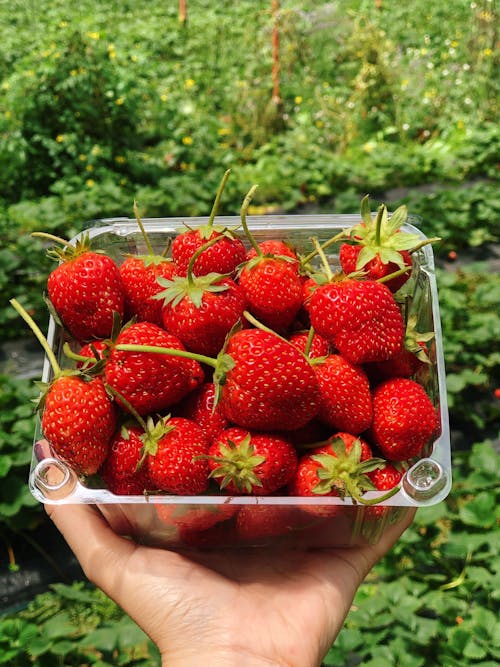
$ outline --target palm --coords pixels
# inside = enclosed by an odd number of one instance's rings
[[[215,552],[183,554],[140,546],[116,536],[89,506],[50,508],[51,515],[75,552],[88,576],[123,608],[155,641],[163,655],[176,656],[179,662],[169,658],[169,666],[197,664],[200,650],[207,655],[227,655],[229,661],[210,664],[232,665],[229,655],[239,655],[239,665],[278,664],[308,666],[318,665],[340,629],[357,588],[371,567],[395,541],[407,523],[393,527],[377,546],[304,552]]]

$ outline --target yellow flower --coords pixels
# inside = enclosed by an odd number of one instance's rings
[[[123,156],[120,155],[115,157],[115,162],[119,164],[123,164],[126,162],[126,158]]]
[[[165,93],[161,94],[160,97],[161,101],[166,102],[168,99],[168,95]]]
[[[180,164],[180,168],[182,171],[186,171],[187,170],[189,165],[185,162],[181,162]]]
[[[302,96],[296,96],[295,99],[295,104],[299,105],[301,104],[303,100]]]
[[[94,145],[91,150],[91,154],[94,156],[98,155],[101,153],[101,149],[99,145]]]
[[[78,69],[73,69],[71,70],[70,71],[70,75],[73,77],[77,76],[79,72]]]
[[[450,44],[450,45],[452,48],[456,48],[457,47],[459,42],[456,40],[452,40]]]
[[[138,59],[137,55],[133,54],[130,58],[132,62],[137,62],[138,60]]]
[[[373,152],[373,151],[375,147],[375,142],[371,141],[369,141],[364,144],[362,148],[364,152],[369,153]]]
[[[457,128],[461,130],[465,128],[465,122],[462,120],[458,120],[457,123]]]
[[[407,79],[403,79],[401,82],[401,88],[402,90],[406,90],[409,84],[409,80]]]
[[[226,136],[230,134],[231,133],[230,129],[226,127],[221,127],[223,128],[219,128],[218,133],[221,136]]]
[[[87,187],[91,188],[92,187],[95,185],[95,181],[92,179],[87,179],[86,182]]]
[[[321,120],[316,120],[315,122],[315,126],[319,129],[323,128],[324,126],[324,122]]]
[[[61,28],[64,28],[68,26],[68,22],[64,20],[61,20],[59,24],[60,29]]]
[[[94,168],[92,164],[87,164],[86,167],[86,171],[91,172],[93,172]]]
[[[184,136],[182,139],[182,143],[185,145],[191,145],[193,142],[193,138],[190,136]]]
[[[195,85],[195,81],[191,78],[189,78],[185,80],[184,85],[186,89],[190,89],[194,87]]]
[[[99,40],[100,38],[100,33],[95,31],[89,31],[91,32],[87,32],[87,36],[91,39],[95,40]]]
[[[86,161],[87,158],[85,154],[80,154],[79,156],[79,160],[82,161]]]
[[[489,57],[493,55],[493,52],[491,48],[485,48],[482,53],[483,53],[484,56]]]
[[[12,116],[12,114],[10,110],[8,110],[4,112],[4,117],[8,119],[10,119]]]
[[[10,87],[10,82],[6,81],[3,81],[1,85],[1,89],[4,90],[8,90]]]
[[[56,137],[56,142],[61,143],[65,140],[65,136],[62,134],[58,134]]]
[[[118,97],[115,101],[115,104],[119,106],[123,105],[125,101],[126,100],[122,97]]]

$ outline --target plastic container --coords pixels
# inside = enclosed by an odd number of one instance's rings
[[[117,496],[103,488],[93,488],[80,478],[63,462],[54,457],[38,426],[35,434],[29,483],[31,492],[40,502],[60,504],[91,504],[97,506],[115,531],[146,544],[171,548],[229,548],[261,546],[283,546],[294,548],[349,546],[377,542],[389,525],[401,520],[410,508],[436,504],[447,496],[451,487],[451,455],[440,317],[432,247],[428,244],[414,254],[414,266],[411,277],[403,291],[407,295],[410,312],[418,315],[417,330],[435,332],[430,351],[432,363],[418,379],[425,388],[440,416],[441,432],[406,473],[397,493],[374,508],[333,497],[314,498],[279,496],[258,497],[210,495],[191,497],[164,495],[138,496]],[[257,241],[275,237],[290,242],[300,252],[311,251],[311,235],[323,243],[341,230],[359,222],[359,215],[249,216],[248,224]],[[135,220],[121,218],[96,221],[88,230],[94,249],[102,249],[119,264],[125,255],[146,253],[145,243]],[[280,512],[284,529],[281,535],[266,535],[248,540],[241,538],[235,529],[238,510],[250,505],[254,512]],[[144,226],[155,250],[161,253],[168,242],[187,224],[192,228],[207,222],[206,218],[143,219]],[[65,335],[51,318],[47,337],[53,349],[61,359]],[[200,531],[195,527],[207,514],[214,517],[214,527]],[[239,217],[218,217],[216,223],[234,228],[239,225]],[[407,224],[402,228],[425,239],[425,235],[414,225]],[[42,380],[49,381],[51,377],[50,363],[45,359]],[[328,254],[333,269],[339,265],[336,254]],[[368,492],[364,497],[368,499],[383,495],[378,492]]]

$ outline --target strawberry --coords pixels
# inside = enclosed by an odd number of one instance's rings
[[[228,421],[221,411],[220,404],[215,404],[216,388],[213,382],[206,382],[192,392],[185,398],[181,402],[176,409],[176,416],[181,416],[195,421],[203,430],[210,444],[218,434],[223,430],[228,427]]]
[[[244,291],[250,313],[265,325],[277,331],[283,332],[291,325],[302,305],[302,280],[298,272],[298,262],[288,255],[265,254],[248,229],[246,215],[255,186],[253,187],[245,199],[241,208],[241,215],[242,225],[255,254],[251,259],[247,260],[238,272],[238,281]]]
[[[155,505],[159,519],[169,525],[173,525],[184,531],[203,531],[208,529],[223,521],[230,519],[238,512],[238,506],[228,503],[222,504],[213,504],[201,506],[195,505],[161,504]]]
[[[81,376],[60,374],[50,385],[41,403],[43,410],[41,424],[43,432],[49,442],[54,453],[69,464],[78,474],[91,475],[97,472],[107,455],[110,441],[117,426],[117,417],[115,409],[107,393],[101,378],[97,377],[88,381]]]
[[[403,476],[403,471],[399,470],[390,463],[386,463],[383,467],[379,468],[367,473],[376,490],[383,491],[390,491],[400,483]],[[390,513],[393,509],[388,506],[376,505],[364,508],[363,520],[379,521]]]
[[[352,434],[359,434],[370,427],[372,419],[372,401],[369,382],[365,372],[362,368],[351,363],[339,355],[333,354],[318,360],[318,363],[313,363],[313,367],[318,379],[321,395],[321,401],[318,416],[320,420],[336,430],[346,431]]]
[[[159,277],[163,279],[171,279],[174,275],[175,268],[172,262],[161,256],[141,256],[127,257],[119,268],[125,291],[125,314],[127,319],[135,319],[135,321],[145,321],[154,323],[158,325],[162,325],[161,316],[162,306],[161,302],[153,298],[162,288],[157,281]]]
[[[258,243],[258,250],[254,247],[250,248],[247,253],[246,258],[247,261],[261,255],[268,256],[278,256],[287,257],[292,260],[291,264],[298,270],[299,266],[299,259],[296,252],[287,244],[281,240],[273,239],[268,239]]]
[[[419,455],[425,446],[438,431],[438,422],[435,408],[423,387],[413,380],[406,378],[395,378],[383,382],[374,389],[373,396],[373,419],[369,434],[370,439],[378,448],[383,456],[391,461],[403,461]]]
[[[147,490],[152,488],[145,465],[139,466],[142,458],[143,441],[145,434],[143,428],[138,426],[123,427],[117,432],[111,442],[108,454],[99,472],[107,488],[116,495],[141,495]]]
[[[245,505],[241,507],[236,518],[236,527],[239,538],[245,541],[250,541],[261,540],[268,537],[285,536],[300,527],[304,522],[301,514],[295,507],[288,505]]]
[[[371,381],[377,383],[383,380],[395,377],[412,377],[423,367],[430,364],[426,343],[434,337],[434,332],[422,333],[416,331],[417,318],[414,315],[409,317],[407,322],[403,347],[399,353],[390,359],[382,362],[374,362],[365,365],[366,372]]]
[[[203,382],[204,378],[203,370],[197,361],[179,356],[174,357],[160,353],[119,349],[121,345],[136,347],[146,346],[173,349],[184,351],[184,347],[178,338],[152,323],[140,322],[124,328],[118,336],[107,361],[105,368],[106,382],[117,396],[118,403],[123,403],[122,398],[138,412],[143,415],[161,411],[176,403]]]
[[[36,233],[37,236],[46,237],[56,240],[64,244],[64,248],[49,251],[49,255],[59,260],[61,264],[49,274],[47,284],[48,297],[58,316],[71,335],[81,343],[96,338],[104,338],[110,335],[113,327],[114,312],[123,318],[125,295],[118,267],[109,256],[90,250],[90,243],[88,235],[83,235],[73,246],[61,239],[42,233]]]
[[[246,257],[246,249],[242,241],[227,228],[213,225],[222,193],[230,173],[229,169],[224,175],[218,190],[208,222],[196,229],[189,229],[179,234],[173,241],[171,250],[177,276],[186,276],[189,263],[194,253],[202,247],[208,241],[218,241],[207,248],[197,257],[192,270],[193,274],[197,276],[205,275],[209,273],[233,274]]]
[[[409,278],[412,266],[412,258],[409,250],[419,246],[421,238],[415,234],[405,232],[400,229],[407,217],[407,210],[405,206],[399,207],[390,218],[385,204],[379,207],[376,217],[372,218],[367,195],[361,202],[361,211],[363,222],[349,229],[350,243],[342,243],[339,250],[339,259],[342,270],[346,275],[363,270],[367,278],[373,280],[384,278],[401,269],[408,269],[404,273],[388,280],[385,284],[392,292],[396,292]]]
[[[221,376],[220,396],[221,410],[228,420],[240,426],[258,430],[293,430],[306,424],[317,412],[320,400],[318,382],[314,371],[309,362],[297,348],[274,333],[257,329],[244,329],[229,337],[224,357],[229,363],[230,369],[223,373],[216,371],[216,375]]]
[[[206,458],[208,450],[208,441],[200,426],[190,420],[179,417],[167,417],[157,422],[155,426],[148,431],[148,437],[144,440],[145,462],[149,478],[154,488],[164,492],[179,495],[197,495],[205,492],[208,487],[208,466]]]
[[[296,331],[289,335],[288,340],[306,355],[310,358],[316,358],[326,356],[329,354],[330,348],[329,342],[314,332],[312,336],[306,331]]]
[[[231,427],[221,432],[209,450],[208,464],[210,469],[210,477],[216,480],[222,490],[229,495],[243,494],[268,495],[287,485],[295,475],[297,464],[297,456],[294,448],[289,441],[275,434],[255,432],[237,427]]]
[[[380,459],[373,458],[371,449],[367,442],[349,433],[339,432],[332,436],[326,444],[320,446],[302,457],[299,461],[296,476],[289,486],[289,496],[310,496],[319,498],[330,496],[338,496],[342,498],[349,496],[358,501],[364,492],[375,488],[366,474],[383,463]],[[318,501],[318,506],[312,505],[304,505],[303,509],[308,512],[331,517],[339,512],[339,506],[331,505],[322,505]]]
[[[91,367],[96,363],[93,359],[99,361],[107,357],[109,350],[109,343],[105,340],[96,340],[86,344],[79,350],[78,355],[82,357],[88,357],[89,361],[84,361],[82,360],[78,361],[76,365],[78,369],[85,369]]]
[[[246,301],[243,289],[230,278],[216,273],[211,273],[198,277],[192,276],[192,265],[190,261],[186,278],[176,277],[169,281],[159,280],[160,284],[165,288],[157,297],[163,299],[162,316],[163,326],[170,332],[178,337],[187,349],[205,355],[216,355],[222,348],[227,335],[234,325],[241,322],[246,305]]]
[[[312,294],[309,306],[311,324],[316,332],[331,342],[345,358],[355,364],[386,360],[396,355],[402,349],[404,336],[404,322],[398,305],[389,289],[384,284],[369,280],[364,281],[347,277],[343,279],[335,280],[319,286]]]

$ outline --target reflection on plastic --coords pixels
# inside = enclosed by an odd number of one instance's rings
[[[410,498],[421,503],[431,500],[435,501],[436,496],[447,486],[447,476],[441,465],[436,461],[430,458],[424,458],[417,462],[406,474],[403,479],[403,489]]]

